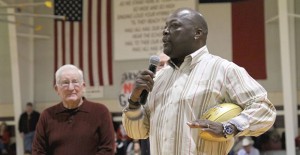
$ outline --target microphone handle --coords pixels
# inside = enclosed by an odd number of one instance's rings
[[[145,90],[143,90],[140,96],[140,102],[138,102],[142,105],[145,105],[148,95],[148,92]]]
[[[147,90],[143,90],[140,96],[140,100],[139,103],[143,105],[145,105],[145,104],[147,100],[148,94],[149,94]],[[156,66],[152,64],[150,64],[148,69],[154,73],[155,75],[156,71]]]

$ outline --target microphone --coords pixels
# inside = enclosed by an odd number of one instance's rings
[[[158,65],[160,60],[158,56],[154,55],[150,57],[149,62],[150,64],[148,69],[154,73],[155,75],[157,66]],[[143,105],[145,104],[148,96],[148,92],[147,90],[143,90],[140,96],[140,101],[139,103]]]

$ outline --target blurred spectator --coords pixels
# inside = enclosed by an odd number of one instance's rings
[[[243,147],[238,151],[238,155],[260,155],[259,151],[254,146],[253,148],[254,141],[250,138],[252,137],[244,137],[242,141],[242,145]]]
[[[132,139],[126,135],[128,134],[126,133],[124,128],[122,124],[120,124],[118,129],[117,130],[117,151],[116,155],[126,155],[127,149],[129,145],[132,141]]]
[[[7,125],[5,122],[2,122],[0,126],[0,154],[8,153],[9,149],[10,139],[11,136]]]
[[[126,151],[126,155],[141,155],[141,149],[140,145],[139,140],[132,140],[134,141],[130,142],[128,146]]]
[[[285,132],[286,131],[282,132],[281,139],[281,147],[284,151],[286,148],[286,144],[285,139],[286,141],[285,136]]]
[[[31,153],[32,148],[32,144],[35,131],[36,127],[40,115],[41,114],[33,109],[33,104],[30,102],[29,101],[26,105],[26,110],[25,112],[21,114],[19,121],[19,131],[24,141],[24,145],[25,153]]]
[[[145,139],[141,139],[140,142],[141,151],[141,155],[150,155],[150,145],[149,138]]]
[[[1,137],[0,140],[0,155],[2,155],[2,151],[4,151],[4,147]]]
[[[167,62],[169,59],[169,58],[166,54],[162,53],[159,54],[160,61],[158,66],[157,67],[156,72],[157,72],[164,67],[167,66]]]
[[[133,142],[133,145],[134,155],[141,155],[141,149],[140,144],[138,140],[137,140]]]
[[[232,146],[230,153],[229,151],[228,155],[236,155],[238,151],[242,148],[242,141],[244,137],[242,136],[238,137],[235,137],[235,139],[233,147]]]
[[[255,142],[254,147],[258,148],[260,152],[261,151],[262,152],[274,150],[281,150],[282,148],[281,138],[280,135],[275,127],[273,125],[273,127],[263,134],[256,138],[255,137]]]
[[[300,146],[300,136],[297,136],[295,139],[296,148],[298,148],[299,150]]]

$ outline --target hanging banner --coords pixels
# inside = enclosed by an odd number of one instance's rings
[[[114,55],[115,60],[125,60],[144,59],[148,59],[152,55],[156,54],[161,51],[162,47],[162,31],[165,24],[165,20],[171,12],[179,8],[183,7],[187,7],[195,9],[196,5],[196,0],[113,0],[113,23],[114,27],[113,31]]]

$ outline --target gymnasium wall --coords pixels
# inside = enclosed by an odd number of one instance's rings
[[[36,37],[32,46],[33,50],[33,60],[29,57],[31,50],[28,38],[19,36],[17,41],[18,43],[19,61],[21,80],[22,103],[24,106],[28,100],[36,103],[36,107],[39,111],[58,102],[59,98],[56,94],[53,88],[53,80],[54,66],[53,61],[54,57],[53,50],[53,23],[50,19],[36,18],[34,22],[37,25],[41,25],[43,29],[34,33],[47,37]],[[218,55],[232,61],[232,47],[231,36],[232,32],[231,25],[231,3],[219,3],[217,4],[198,4],[197,9],[205,16],[209,26],[208,47],[211,53]],[[279,106],[283,105],[280,59],[279,34],[278,20],[265,24],[266,59],[267,71],[267,80],[257,80],[268,90],[270,99],[274,104]],[[9,40],[6,39],[8,34],[7,25],[0,22],[0,100],[0,117],[6,117],[13,116],[13,105],[11,73],[10,67]],[[104,97],[92,100],[104,103],[114,112],[120,112],[122,108],[119,106],[118,97],[120,90],[121,80],[121,76],[125,71],[142,69],[148,67],[148,60],[113,61],[113,86],[104,86]],[[265,21],[266,20],[277,15],[278,13],[276,0],[264,0]],[[296,42],[300,42],[300,21],[296,18]],[[36,12],[47,14],[52,14],[52,10],[37,8]],[[296,12],[299,14],[300,10],[300,1],[295,1]],[[26,30],[19,28],[16,30],[20,33],[26,33]],[[297,53],[299,53],[300,48],[300,44],[296,44]],[[296,79],[300,80],[300,73],[298,70]],[[30,65],[34,65],[34,71],[30,70]],[[297,55],[297,60],[300,60],[300,54]],[[298,63],[296,68],[300,68],[300,63]],[[298,90],[300,90],[300,85],[298,82]],[[255,59],[252,64],[255,65]],[[298,98],[300,97],[300,93],[298,93]]]

